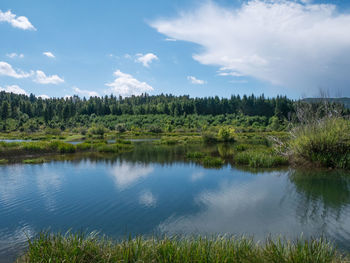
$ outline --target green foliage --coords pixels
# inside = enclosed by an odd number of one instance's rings
[[[220,141],[227,142],[233,142],[235,139],[235,130],[234,128],[226,127],[225,126],[220,128],[218,134],[218,138]]]
[[[286,165],[288,164],[288,160],[286,157],[275,154],[270,151],[259,151],[249,150],[247,151],[239,152],[234,155],[234,159],[235,163],[243,165],[248,165],[249,167],[258,168],[269,168],[281,166]]]
[[[298,127],[292,131],[292,135],[293,139],[290,144],[290,148],[293,157],[297,160],[304,160],[308,162],[316,163],[322,166],[327,167],[350,169],[350,121],[340,118],[327,118],[316,122]]]
[[[88,132],[93,135],[97,135],[101,137],[102,139],[106,131],[105,127],[101,125],[97,125],[99,126],[94,126],[89,129]]]
[[[45,162],[46,160],[42,158],[36,158],[34,159],[26,159],[22,161],[22,163],[27,164],[40,164]]]
[[[211,168],[217,168],[221,167],[224,163],[224,162],[221,158],[209,156],[207,156],[203,158],[202,163],[204,167]]]
[[[210,131],[206,131],[202,133],[202,138],[205,143],[216,143],[218,140],[215,133]]]
[[[22,263],[30,263],[39,262],[46,263],[53,262],[92,263],[103,262],[107,263],[118,262],[134,262],[183,263],[204,262],[208,263],[225,262],[268,263],[272,262],[295,263],[315,262],[320,263],[326,263],[347,262],[348,258],[342,255],[327,241],[323,239],[297,240],[293,242],[279,239],[275,240],[268,239],[264,242],[254,242],[252,238],[242,237],[238,238],[222,236],[212,237],[191,237],[183,238],[179,237],[147,238],[139,237],[126,239],[116,242],[104,237],[100,238],[94,232],[89,235],[67,233],[66,235],[41,233],[33,240],[29,242],[28,252],[16,261]]]
[[[8,162],[8,160],[6,159],[0,159],[0,165],[3,164],[7,164]]]
[[[201,152],[190,152],[186,154],[186,157],[190,159],[200,159],[205,157],[206,155],[205,153]]]

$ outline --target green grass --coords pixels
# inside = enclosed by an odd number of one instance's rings
[[[248,151],[238,152],[234,155],[234,160],[236,164],[244,165],[248,165],[249,167],[256,168],[269,168],[281,166],[286,165],[288,165],[288,160],[286,157],[278,155],[270,151],[262,151],[246,150]]]
[[[350,121],[340,118],[328,118],[323,120],[322,120],[295,128],[292,132],[293,139],[290,143],[290,148],[291,154],[298,163],[299,160],[313,163],[320,166],[346,169],[350,169]]]
[[[95,234],[86,235],[69,233],[65,235],[41,233],[33,240],[29,241],[28,251],[16,261],[20,263],[32,263],[36,262],[47,263],[51,262],[92,263],[133,262],[156,263],[191,263],[197,262],[210,263],[225,262],[268,263],[272,262],[281,263],[326,263],[347,262],[345,256],[340,254],[332,245],[324,239],[298,240],[292,242],[280,239],[275,240],[269,239],[262,243],[256,242],[249,238],[242,237],[238,238],[221,236],[215,237],[194,237],[182,238],[178,237],[148,238],[139,237],[126,239],[116,242],[104,237],[99,237]]]
[[[207,156],[203,158],[202,161],[203,166],[207,168],[220,168],[224,163],[224,162],[221,158],[215,157]]]
[[[40,164],[45,162],[46,160],[43,158],[36,158],[34,159],[26,159],[22,161],[22,163],[27,164]]]
[[[186,158],[191,159],[200,159],[205,157],[206,155],[205,153],[201,152],[190,152],[186,154]]]
[[[0,165],[3,164],[7,164],[9,161],[6,159],[0,159]]]
[[[85,142],[81,144],[75,145],[56,140],[54,141],[40,141],[22,142],[10,143],[0,142],[0,157],[6,157],[26,155],[57,154],[65,154],[70,153],[91,151],[92,152],[115,153],[119,153],[133,149],[133,145],[129,142],[118,140],[118,143],[112,144],[107,144],[105,140],[100,140]]]

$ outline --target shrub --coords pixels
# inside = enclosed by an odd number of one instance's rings
[[[202,133],[202,138],[205,143],[213,143],[217,142],[217,138],[214,132],[206,131]]]
[[[350,169],[350,121],[339,118],[328,118],[312,123],[297,127],[292,132],[293,139],[290,144],[291,155],[297,160],[303,160],[321,165],[321,166],[339,168]]]
[[[89,129],[89,133],[93,135],[97,135],[101,137],[103,137],[103,136],[106,131],[106,130],[103,126],[99,125],[100,126],[94,126]]]
[[[219,140],[220,140],[224,142],[233,142],[234,140],[234,135],[235,131],[234,128],[226,127],[221,127],[218,132],[218,136]]]

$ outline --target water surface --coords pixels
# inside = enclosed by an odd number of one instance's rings
[[[253,235],[258,239],[263,239],[270,234],[296,238],[303,232],[304,237],[326,235],[344,250],[350,250],[350,175],[339,171],[298,171],[286,168],[277,170],[249,170],[226,165],[219,169],[207,169],[185,159],[186,147],[176,147],[154,146],[140,143],[135,145],[135,151],[116,156],[94,157],[72,156],[67,160],[56,161],[35,165],[12,164],[0,166],[0,262],[12,262],[25,247],[27,236],[32,237],[42,230],[61,231],[74,230],[91,231],[96,230],[115,238],[121,238],[128,235],[177,234],[242,234]],[[215,152],[216,146],[198,150]]]

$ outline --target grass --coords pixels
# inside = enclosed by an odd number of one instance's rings
[[[186,157],[189,159],[200,159],[205,157],[206,155],[205,153],[201,152],[190,152],[186,154]]]
[[[160,238],[153,237],[149,238],[138,237],[126,239],[116,242],[105,237],[99,237],[94,233],[89,235],[68,233],[67,235],[42,233],[29,242],[27,253],[18,259],[17,263],[30,263],[39,262],[43,263],[54,262],[89,263],[129,262],[186,263],[202,262],[206,263],[227,262],[265,263],[269,262],[288,263],[327,263],[346,262],[346,256],[342,255],[325,239],[297,240],[292,242],[280,239],[274,240],[270,238],[262,243],[254,242],[252,238],[242,237],[238,238],[221,236],[215,237],[192,237],[184,238],[176,237],[170,238],[166,237]]]
[[[92,152],[115,153],[119,153],[133,149],[133,145],[129,142],[118,140],[118,143],[112,144],[108,144],[103,140],[92,141],[86,142],[76,145],[56,140],[54,141],[41,141],[19,142],[12,143],[0,142],[0,156],[6,157],[26,155],[58,154],[65,154],[70,153],[91,151]]]
[[[301,126],[294,129],[291,134],[293,138],[290,143],[290,147],[289,147],[291,154],[296,162],[303,161],[312,163],[320,166],[346,169],[350,169],[350,121],[340,118],[327,118],[322,120],[316,121],[314,123]]]
[[[203,158],[202,161],[203,166],[207,168],[217,168],[221,167],[224,163],[224,162],[221,158],[215,157],[207,156]]]
[[[237,152],[234,156],[234,160],[236,164],[244,165],[248,165],[249,167],[256,168],[269,168],[281,166],[286,165],[289,163],[287,158],[283,156],[279,155],[276,154],[270,151],[262,151],[246,150],[248,151]]]
[[[0,165],[3,164],[7,164],[9,161],[6,159],[0,159]]]
[[[26,159],[22,161],[22,163],[27,164],[40,164],[45,162],[46,160],[43,158],[35,158],[33,159]]]

